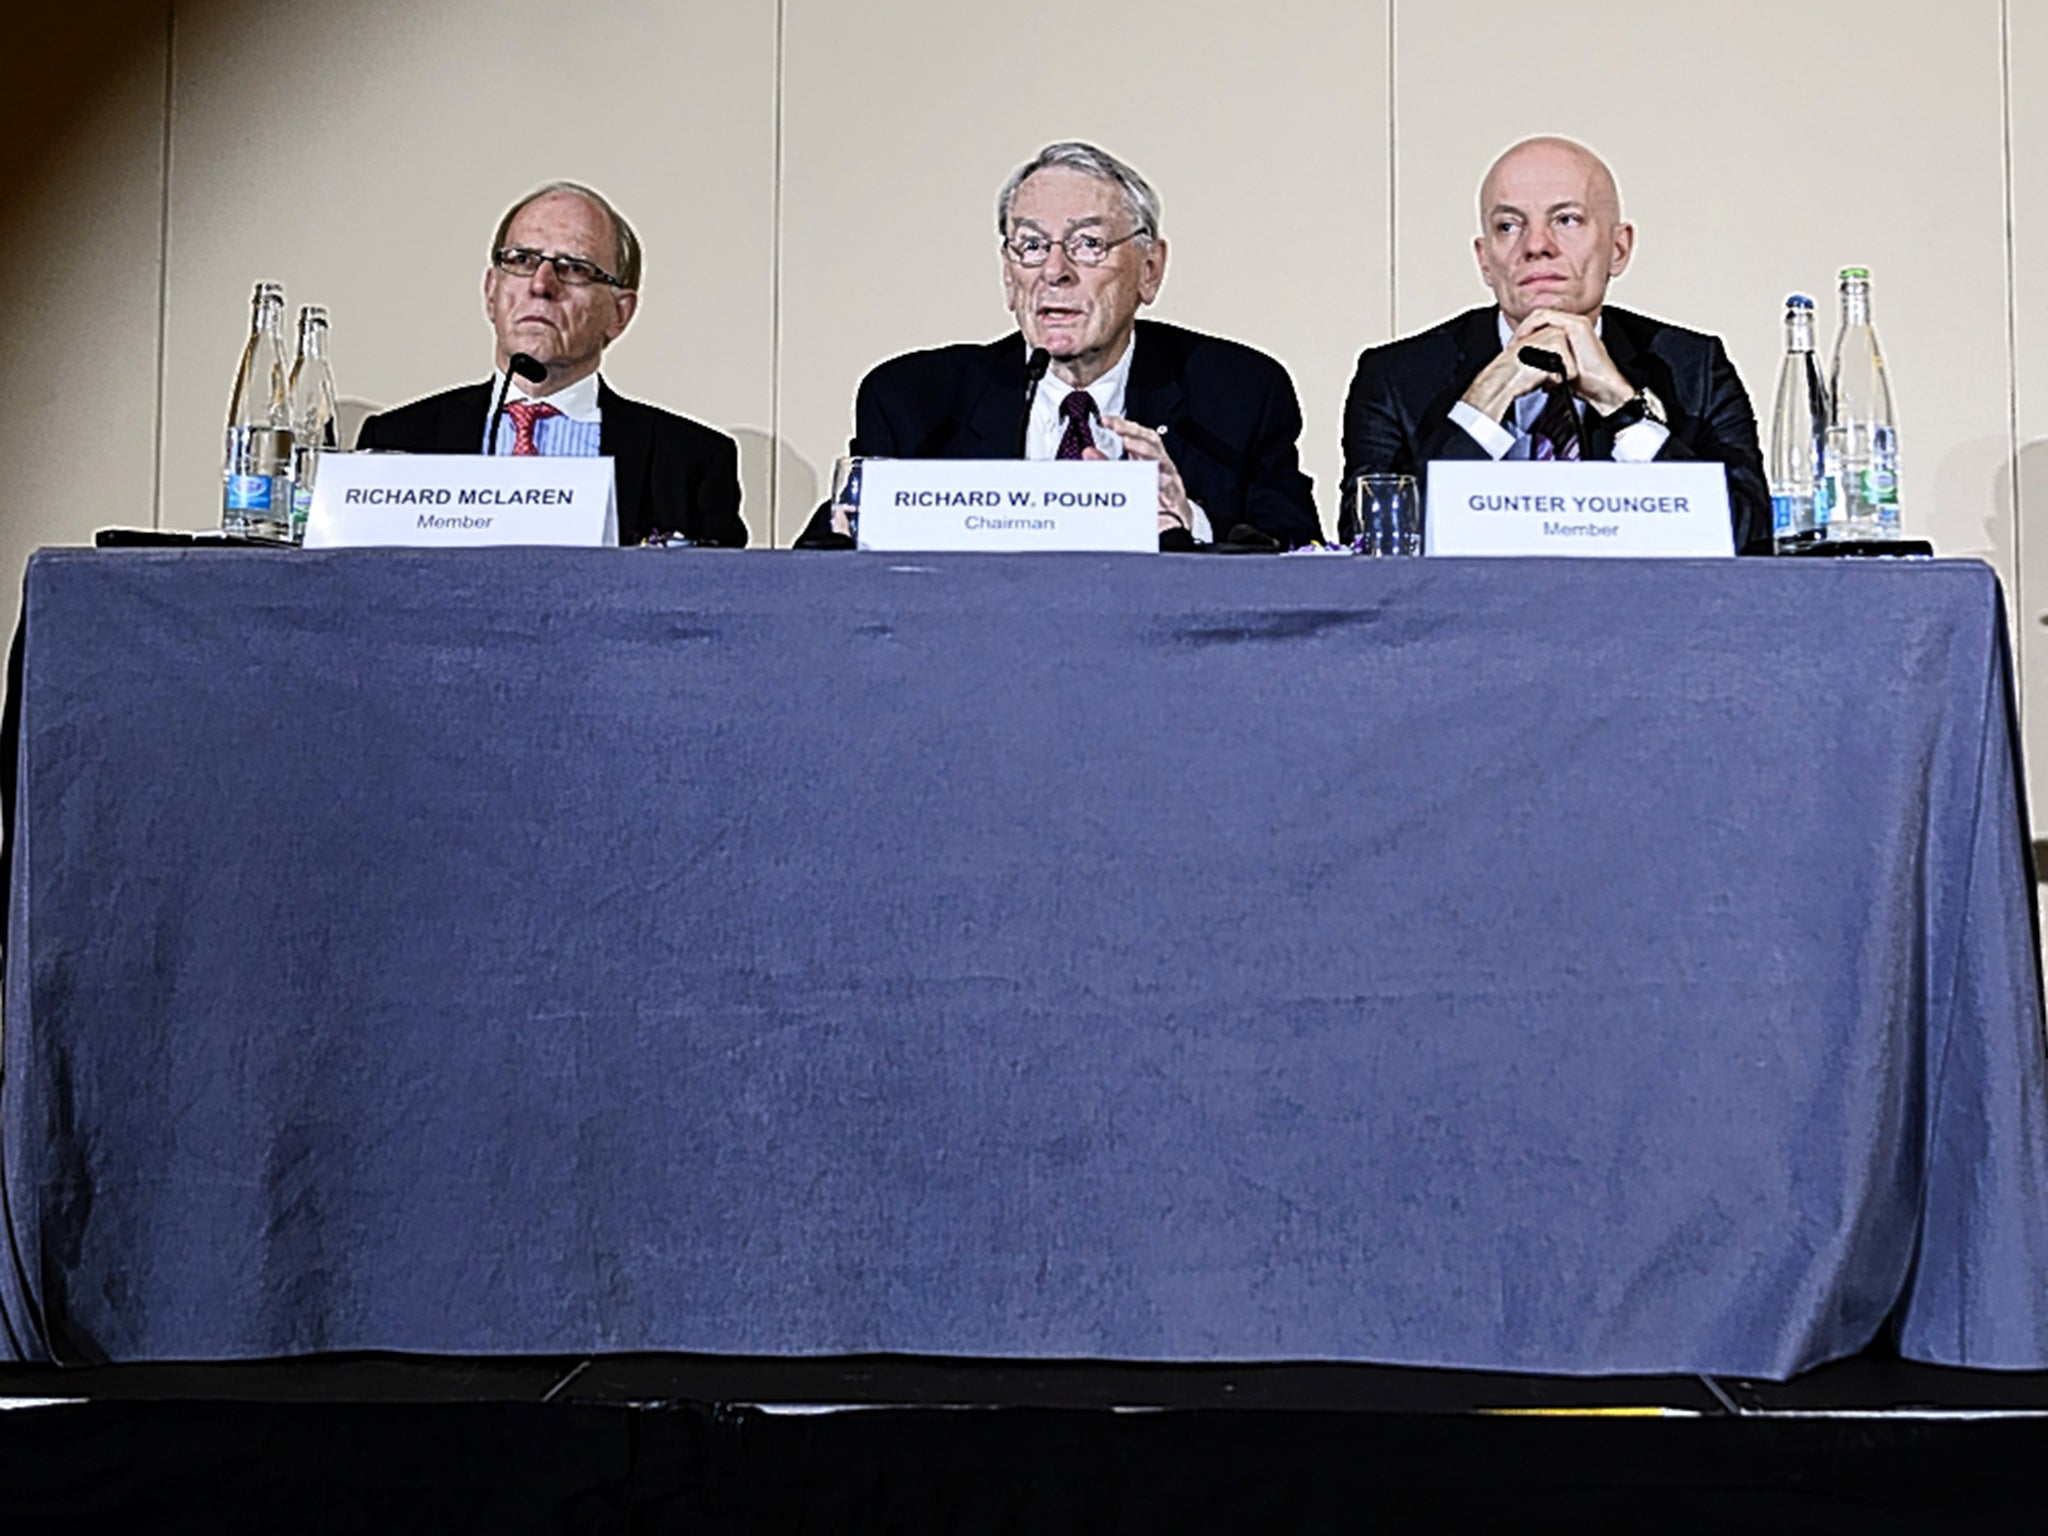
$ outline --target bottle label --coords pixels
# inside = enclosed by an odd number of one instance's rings
[[[272,479],[268,476],[258,475],[230,474],[226,477],[225,506],[230,513],[268,512],[272,504]]]
[[[1775,494],[1772,497],[1773,519],[1773,531],[1775,536],[1782,538],[1791,535],[1795,524],[1794,499],[1791,495]]]
[[[1824,531],[1832,520],[1834,509],[1839,501],[1839,482],[1836,474],[1831,471],[1818,479],[1815,486],[1814,505],[1814,527],[1816,531]]]
[[[1897,443],[1895,430],[1887,426],[1879,425],[1873,427],[1871,435],[1871,462],[1863,477],[1863,500],[1880,509],[1880,516],[1884,516],[1884,509],[1892,509],[1892,515],[1896,517],[1897,495]]]

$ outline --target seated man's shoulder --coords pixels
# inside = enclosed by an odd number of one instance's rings
[[[427,451],[437,450],[452,429],[480,436],[483,416],[488,410],[491,387],[488,381],[457,386],[367,415],[358,429],[357,445]]]
[[[639,421],[656,434],[682,440],[695,448],[706,451],[722,447],[733,448],[734,440],[726,432],[662,407],[620,394],[607,383],[602,388],[599,404],[608,417],[614,414],[621,423]]]
[[[1491,306],[1482,306],[1458,313],[1421,330],[1366,347],[1360,353],[1360,367],[1425,364],[1439,360],[1449,361],[1477,344],[1488,350],[1497,345],[1497,311]]]
[[[1137,324],[1137,344],[1141,353],[1156,349],[1170,356],[1175,372],[1185,378],[1217,378],[1241,381],[1260,379],[1286,379],[1287,369],[1276,357],[1246,343],[1162,321],[1140,320]]]
[[[1632,342],[1640,348],[1667,349],[1683,352],[1692,352],[1721,346],[1720,338],[1712,333],[1686,327],[1664,319],[1610,305],[1603,308],[1603,325],[1611,324],[1627,332]]]
[[[873,366],[862,379],[862,389],[929,391],[981,380],[1000,365],[1005,353],[1013,353],[1020,374],[1025,356],[1020,339],[1013,334],[989,343],[958,343],[909,351],[889,358]]]
[[[381,413],[387,419],[435,414],[467,404],[474,400],[482,400],[487,404],[491,386],[487,380],[454,386],[392,407]]]

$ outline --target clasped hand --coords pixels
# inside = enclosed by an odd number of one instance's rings
[[[1477,377],[1462,399],[1495,421],[1502,421],[1515,401],[1536,390],[1561,382],[1603,416],[1615,412],[1637,393],[1616,366],[1587,316],[1558,310],[1537,309],[1521,322],[1504,349]],[[1563,377],[1523,361],[1519,353],[1527,346],[1555,353],[1566,369]]]

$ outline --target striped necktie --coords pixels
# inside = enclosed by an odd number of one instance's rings
[[[1552,386],[1547,390],[1548,398],[1531,431],[1531,458],[1538,460],[1577,460],[1581,458],[1580,425],[1571,394],[1565,386]]]
[[[561,414],[556,408],[547,403],[521,400],[508,403],[504,411],[513,420],[514,434],[513,455],[534,456],[540,454],[535,437],[535,428],[538,421]]]

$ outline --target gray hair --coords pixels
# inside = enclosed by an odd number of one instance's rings
[[[512,205],[501,218],[492,240],[492,255],[504,245],[511,224],[524,209],[544,197],[559,194],[570,194],[581,198],[603,212],[611,222],[615,235],[616,248],[612,270],[625,290],[638,290],[642,273],[642,247],[636,234],[628,222],[604,196],[587,185],[559,179],[535,188]]]
[[[1078,141],[1061,141],[1047,146],[1010,176],[999,193],[997,207],[999,236],[1008,238],[1010,206],[1018,189],[1031,175],[1049,168],[1067,168],[1114,185],[1121,193],[1137,233],[1149,242],[1160,238],[1160,200],[1151,186],[1131,167],[1095,145]]]

